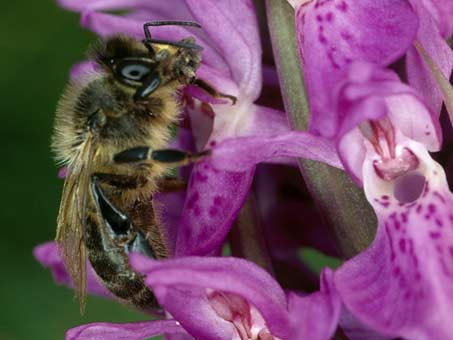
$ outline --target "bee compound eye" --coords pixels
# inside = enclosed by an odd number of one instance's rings
[[[125,78],[131,80],[139,81],[143,78],[148,74],[150,73],[150,69],[146,66],[141,64],[127,64],[120,69],[120,75]]]

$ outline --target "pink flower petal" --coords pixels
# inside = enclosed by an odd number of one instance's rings
[[[321,274],[321,288],[319,292],[313,293],[307,296],[302,297],[290,292],[288,297],[289,303],[288,309],[291,315],[293,332],[290,338],[292,340],[306,339],[315,340],[324,340],[331,339],[337,327],[341,309],[341,302],[333,284],[333,272],[329,269],[325,269]]]
[[[65,285],[71,288],[74,287],[70,277],[66,270],[62,259],[58,253],[57,249],[53,241],[49,241],[49,242],[36,246],[33,251],[34,256],[44,267],[49,268],[52,272],[54,279],[57,283]],[[87,287],[88,293],[104,297],[113,298],[111,293],[99,282],[94,271],[89,263],[87,265]]]
[[[250,98],[254,101],[258,97],[262,84],[261,54],[262,54],[257,21],[253,4],[251,0],[236,1],[234,2],[226,1],[204,0],[187,0],[187,3],[196,21],[200,22],[203,27],[203,29],[215,44],[227,62],[232,73],[232,77],[241,89],[241,93]]]
[[[178,322],[174,320],[156,320],[154,321],[149,321],[130,323],[112,323],[100,322],[82,325],[68,330],[66,333],[66,340],[113,340],[144,340],[163,333],[185,333],[184,329],[180,326]]]
[[[334,89],[345,75],[347,65],[353,61],[366,61],[382,65],[387,65],[403,55],[412,42],[417,31],[417,18],[408,2],[403,0],[386,0],[377,2],[373,0],[354,1],[346,0],[336,0],[332,1],[314,1],[305,6],[299,6],[296,15],[296,25],[299,42],[299,47],[303,61],[306,85],[309,97],[312,116],[310,127],[312,131],[331,138],[338,130],[339,119],[334,108],[335,104]]]
[[[453,330],[450,322],[453,311],[453,216],[450,209],[453,204],[453,194],[449,191],[444,172],[440,165],[433,161],[422,144],[409,140],[399,142],[399,149],[407,148],[415,154],[420,163],[417,169],[395,180],[385,181],[378,176],[374,168],[374,157],[371,149],[364,166],[364,182],[366,195],[376,212],[379,222],[377,237],[369,249],[344,264],[335,274],[335,284],[346,306],[352,314],[365,324],[385,335],[410,339],[447,339],[453,337]]]
[[[437,27],[434,19],[421,1],[414,1],[417,12],[420,19],[420,25],[417,37],[418,41],[424,48],[445,78],[449,79],[453,66],[453,52],[445,40],[441,35]],[[415,47],[408,49],[406,60],[407,70],[407,77],[409,84],[419,92],[432,110],[439,115],[441,110],[443,98],[441,90],[434,77],[430,68],[425,62]]]
[[[238,295],[259,311],[263,317],[269,330],[276,336],[285,336],[289,331],[289,321],[287,312],[286,299],[283,291],[275,280],[261,268],[250,262],[237,258],[189,257],[160,261],[151,261],[137,254],[132,254],[131,263],[135,269],[146,275],[145,281],[154,291],[159,301],[168,312],[183,325],[186,330],[198,339],[212,339],[207,336],[207,331],[211,334],[219,333],[220,339],[232,339],[227,337],[228,329],[228,323],[223,323],[208,301],[206,289]],[[183,304],[186,308],[180,308]]]
[[[339,168],[343,168],[338,158],[334,143],[332,141],[303,132],[297,132],[295,131],[275,136],[262,136],[240,137],[225,140],[215,147],[211,156],[214,167],[222,170],[239,172],[252,168],[258,163],[281,157],[296,157],[320,161]]]
[[[427,108],[414,90],[400,81],[393,71],[383,70],[372,64],[364,63],[352,63],[349,69],[348,77],[339,90],[338,116],[341,117],[338,146],[338,152],[345,167],[358,184],[362,180],[362,167],[365,156],[364,137],[357,127],[362,122],[368,120],[378,120],[387,116],[394,127],[399,129],[404,135],[425,144],[430,151],[438,151],[441,141],[441,130],[435,114]]]

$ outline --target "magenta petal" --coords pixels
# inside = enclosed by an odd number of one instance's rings
[[[354,317],[346,308],[342,308],[342,312],[341,310],[339,325],[344,334],[346,335],[349,340],[391,340],[391,338],[387,336],[380,334],[366,326]]]
[[[400,81],[394,72],[380,68],[368,63],[357,62],[350,64],[348,76],[341,85],[338,91],[338,113],[340,125],[338,132],[338,152],[343,163],[348,172],[353,176],[357,183],[361,183],[362,173],[362,166],[365,156],[364,137],[357,127],[366,120],[378,120],[387,116],[393,127],[400,130],[405,136],[425,144],[430,151],[438,151],[441,144],[441,131],[436,114],[426,106],[424,102],[414,90]]]
[[[208,290],[230,293],[241,297],[260,312],[264,319],[269,330],[276,336],[282,337],[289,333],[289,321],[287,311],[286,298],[283,291],[278,284],[266,271],[252,263],[239,258],[187,257],[162,261],[152,261],[134,253],[131,257],[131,263],[135,269],[146,275],[145,282],[152,288],[163,307],[181,323],[187,331],[198,339],[197,334],[211,327],[213,333],[217,327],[214,323],[222,319],[218,316],[213,318],[212,307],[207,297]],[[207,315],[211,315],[208,319],[204,319],[197,314],[202,311]],[[183,304],[186,308],[180,308]],[[197,312],[191,309],[196,308]]]
[[[66,332],[66,340],[131,340],[143,340],[164,333],[185,333],[184,329],[180,326],[178,322],[174,320],[156,320],[154,321],[149,321],[130,323],[112,323],[100,322],[87,324],[72,328]]]
[[[281,157],[296,157],[320,161],[342,169],[341,163],[339,159],[333,142],[324,138],[316,136],[303,132],[289,132],[284,134],[276,136],[262,136],[240,137],[225,140],[213,149],[213,153],[211,157],[213,166],[222,170],[239,172],[253,168],[256,164]]]
[[[131,16],[120,16],[89,10],[82,12],[81,25],[88,28],[104,38],[116,34],[126,34],[139,39],[143,39],[143,24],[148,21],[157,20],[162,20],[162,17],[155,18],[156,14],[151,14],[144,16],[147,18],[135,18]],[[228,72],[224,60],[216,50],[215,46],[206,38],[202,31],[193,30],[180,26],[164,26],[160,27],[153,27],[152,32],[154,38],[161,39],[180,40],[192,36],[196,38],[197,43],[203,47],[202,58],[203,56],[203,63],[210,65],[220,71],[224,72]],[[182,18],[189,21],[192,18]]]
[[[403,0],[386,0],[377,2],[373,0],[354,1],[346,0],[337,0],[333,1],[317,1],[298,8],[296,15],[296,23],[299,41],[299,48],[303,59],[306,84],[312,113],[312,118],[310,128],[321,135],[331,137],[337,132],[338,118],[334,109],[335,100],[332,95],[336,86],[345,74],[345,67],[352,61],[366,61],[382,65],[387,65],[403,55],[412,42],[416,34],[418,23],[417,18],[408,2]]]
[[[235,1],[195,0],[187,0],[187,4],[192,12],[194,18],[202,25],[203,29],[216,45],[228,64],[234,80],[238,84],[245,96],[255,100],[258,96],[261,89],[262,82],[261,57],[261,47],[257,21],[253,4],[251,0]]]
[[[453,215],[451,211],[453,204],[453,194],[449,191],[444,172],[440,165],[433,161],[423,145],[409,140],[400,143],[400,148],[406,148],[415,154],[421,164],[415,171],[393,181],[384,181],[374,172],[373,157],[367,157],[364,167],[364,181],[366,195],[376,212],[379,222],[377,236],[370,248],[344,264],[335,274],[335,284],[344,303],[354,316],[373,329],[390,336],[411,339],[453,339],[453,329],[451,325],[451,316],[453,312]]]
[[[416,9],[419,15],[420,23],[417,39],[437,66],[445,78],[449,79],[453,66],[453,52],[445,40],[441,35],[434,19],[421,1],[416,1]],[[408,50],[406,59],[407,69],[407,77],[409,84],[422,94],[427,103],[435,113],[440,114],[442,103],[442,93],[428,66],[423,60],[418,51],[413,47]]]
[[[331,339],[336,329],[340,314],[342,304],[333,284],[333,272],[329,269],[324,269],[321,275],[321,286],[320,291],[311,294],[307,296],[300,296],[294,293],[290,293],[288,297],[288,308],[291,315],[292,327],[292,332],[291,340],[307,339],[314,340],[324,340]]]
[[[52,269],[51,270],[55,281],[60,284],[73,288],[73,284],[65,268],[62,260],[53,241],[49,241],[49,242],[36,246],[33,251],[34,256],[44,267]],[[87,287],[88,293],[105,297],[112,298],[112,294],[99,283],[93,270],[90,264],[88,262],[87,269]]]
[[[204,255],[216,250],[221,246],[244,202],[250,189],[254,171],[250,170],[242,173],[235,173],[217,170],[212,165],[210,159],[205,159],[194,166],[189,183],[187,197],[181,217],[175,255]]]
[[[448,0],[428,0],[424,3],[428,9],[434,17],[437,22],[438,27],[441,34],[444,38],[448,38],[453,32],[453,2]]]

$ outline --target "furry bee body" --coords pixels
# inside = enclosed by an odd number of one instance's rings
[[[100,72],[85,75],[70,83],[65,90],[57,109],[52,146],[58,160],[68,167],[57,224],[57,243],[64,257],[66,267],[74,283],[83,310],[86,291],[86,258],[88,258],[97,275],[108,290],[123,301],[141,309],[155,309],[157,305],[154,295],[145,285],[142,276],[130,268],[127,255],[133,250],[154,258],[164,258],[168,256],[166,247],[159,228],[152,197],[160,189],[168,164],[148,157],[130,161],[114,157],[125,152],[127,157],[137,157],[143,148],[158,150],[167,146],[170,135],[169,127],[177,121],[180,109],[177,94],[178,89],[194,80],[200,61],[199,50],[194,47],[192,39],[185,39],[175,45],[153,44],[122,36],[116,36],[108,39],[94,50],[92,54],[100,67]]]

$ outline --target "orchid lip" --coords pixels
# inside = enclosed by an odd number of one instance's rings
[[[207,289],[207,295],[211,305],[219,317],[233,324],[238,336],[235,340],[257,340],[261,339],[272,340],[279,340],[279,339],[271,335],[265,324],[264,319],[258,310],[241,297],[235,294]]]
[[[379,120],[372,120],[363,122],[358,126],[361,133],[372,146],[377,157],[373,162],[374,169],[377,175],[382,179],[386,181],[393,181],[417,169],[420,163],[416,155],[409,148],[399,148],[396,139],[396,132],[389,118],[386,117]]]

